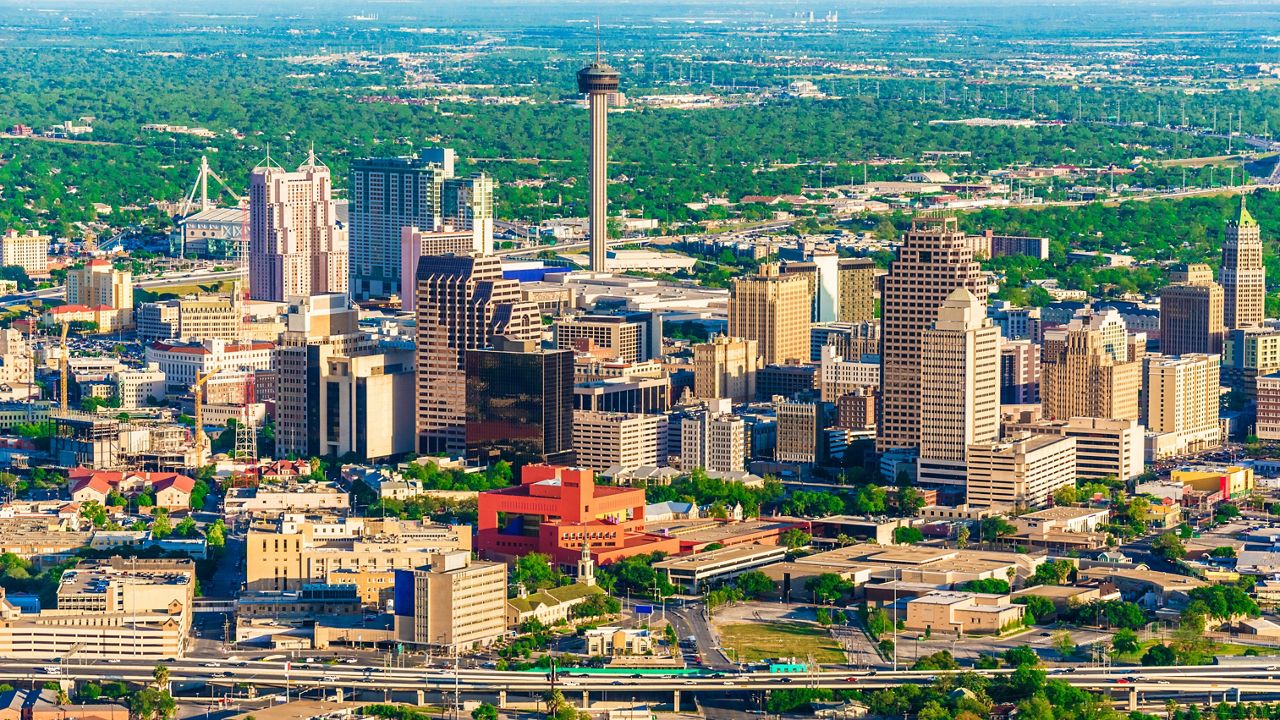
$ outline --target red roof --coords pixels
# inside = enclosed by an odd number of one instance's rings
[[[193,490],[195,481],[191,477],[177,473],[101,471],[96,471],[78,466],[68,473],[68,477],[72,482],[72,493],[85,489],[91,489],[101,494],[108,494],[125,480],[136,478],[149,485],[157,492],[171,487],[188,494]]]

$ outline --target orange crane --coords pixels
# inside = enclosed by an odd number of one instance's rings
[[[203,404],[201,394],[203,385],[210,379],[221,371],[220,367],[202,376],[197,374],[196,383],[192,385],[190,389],[193,394],[194,400],[196,449],[198,462],[202,464],[205,460],[205,453],[208,442],[203,429],[202,408]]]
[[[68,392],[69,354],[67,343],[67,338],[69,327],[69,323],[65,322],[62,325],[60,342],[61,346],[61,354],[60,363],[61,367],[60,380],[60,406],[62,417],[68,416]]]

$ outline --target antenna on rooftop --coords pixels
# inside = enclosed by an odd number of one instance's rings
[[[600,64],[602,59],[601,38],[600,19],[598,15],[596,18],[596,63]]]

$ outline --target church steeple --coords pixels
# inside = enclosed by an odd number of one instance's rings
[[[595,586],[594,567],[594,562],[590,552],[589,543],[584,540],[577,568],[577,582],[583,584],[590,586]]]

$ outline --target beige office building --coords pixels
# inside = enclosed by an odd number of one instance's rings
[[[404,570],[396,573],[396,600],[411,599],[410,607],[395,606],[394,624],[396,639],[400,642],[427,646],[446,651],[458,652],[488,646],[502,638],[506,631],[507,566],[503,563],[472,560],[469,552],[446,552],[432,555],[429,565],[421,569]]]
[[[353,452],[358,458],[373,460],[413,452],[416,446],[414,389],[415,385],[415,357],[412,350],[381,350],[376,349],[328,356],[321,367],[318,384],[319,390],[317,406],[319,422],[318,441],[321,455],[339,457]]]
[[[1061,487],[1074,485],[1076,481],[1076,439],[1069,437],[1030,434],[1001,442],[972,444],[968,449],[967,503],[972,506],[990,506],[1001,505],[1021,508],[1042,506],[1047,504],[1054,491]]]
[[[1213,282],[1209,266],[1202,264],[1183,265],[1171,272],[1170,277],[1186,278],[1186,280],[1168,285],[1160,293],[1160,351],[1166,355],[1180,355],[1190,353],[1221,353],[1225,335],[1224,318],[1224,292],[1221,286]]]
[[[818,381],[821,398],[824,402],[834,402],[839,398],[856,390],[867,388],[877,390],[880,386],[880,364],[848,360],[839,355],[835,347],[831,345],[821,346],[821,356],[818,377]]]
[[[956,288],[938,309],[935,325],[923,333],[921,348],[921,379],[920,449],[917,482],[964,485],[967,449],[971,444],[995,441],[1000,435],[1000,335],[986,315],[985,303],[964,288]]]
[[[1163,356],[1150,356],[1146,358],[1144,377],[1145,385],[1144,421],[1149,434],[1169,436],[1156,444],[1161,448],[1160,457],[1192,454],[1220,446],[1222,441],[1219,420],[1221,393],[1219,381],[1220,373],[1220,355],[1188,354],[1179,357]]]
[[[320,423],[331,399],[335,405],[342,403],[340,396],[328,397],[328,385],[321,380],[330,358],[367,353],[372,348],[369,336],[358,328],[358,311],[350,305],[346,294],[326,294],[290,298],[287,316],[287,329],[275,351],[275,366],[278,373],[276,407],[276,448],[279,455],[292,453],[305,458],[323,454],[341,439],[341,430]],[[321,439],[322,433],[328,436],[329,443]],[[340,418],[340,411],[333,419]]]
[[[681,468],[688,471],[697,468],[718,472],[740,472],[745,469],[746,457],[746,426],[742,417],[733,414],[704,411],[691,418],[685,417],[681,424]]]
[[[29,277],[41,277],[48,276],[48,251],[51,237],[33,232],[26,234],[20,234],[15,230],[10,230],[0,237],[0,265],[21,267]]]
[[[1003,427],[1006,435],[1021,433],[1044,434],[1076,439],[1076,472],[1079,477],[1092,479],[1113,478],[1125,481],[1144,473],[1144,444],[1145,428],[1135,419],[1114,419],[1079,417],[1058,421],[1040,419],[1029,411],[1005,422]]]
[[[239,285],[230,294],[205,294],[188,297],[145,303],[137,308],[137,330],[139,338],[145,341],[175,339],[199,341],[210,338],[233,340],[241,337],[244,323]]]
[[[285,303],[292,297],[329,293],[346,293],[348,289],[348,230],[338,219],[336,206],[332,198],[330,170],[312,154],[296,171],[291,172],[269,161],[253,170],[250,178],[249,243],[248,253],[251,298]]]
[[[989,278],[975,259],[972,244],[959,229],[956,218],[919,218],[905,235],[898,256],[883,281],[882,299],[881,408],[876,448],[881,451],[893,448],[919,448],[921,441],[921,355],[923,334],[938,320],[938,311],[955,289],[964,288],[985,306]]]
[[[1227,329],[1254,327],[1262,324],[1265,308],[1266,281],[1260,227],[1247,209],[1245,203],[1246,196],[1242,195],[1238,218],[1226,224],[1222,255],[1220,282],[1224,291],[1224,324]]]
[[[720,335],[713,337],[707,342],[692,345],[695,375],[694,396],[704,399],[728,399],[736,403],[744,403],[754,401],[756,392],[756,373],[762,365],[757,341]]]
[[[1109,311],[1073,319],[1065,329],[1045,333],[1041,370],[1041,400],[1043,417],[1050,419],[1089,417],[1124,419],[1139,419],[1138,405],[1142,379],[1142,363],[1138,360],[1130,360],[1124,323],[1115,312]]]
[[[873,260],[866,258],[845,258],[838,261],[839,294],[838,320],[842,322],[859,323],[875,321],[875,302],[874,304],[876,266]]]
[[[782,274],[776,264],[769,263],[761,266],[759,275],[734,279],[728,306],[728,335],[756,341],[765,364],[780,364],[791,360],[805,362],[810,356],[811,295],[808,278],[803,274]]]
[[[572,316],[557,318],[554,323],[555,346],[560,350],[578,349],[584,346],[591,349],[602,348],[608,350],[611,357],[621,362],[633,363],[648,359],[646,329],[641,323],[629,321],[624,316]]]
[[[331,572],[346,570],[350,571],[412,569],[428,564],[431,554],[455,550],[470,551],[472,534],[470,526],[452,526],[392,519],[358,518],[313,518],[293,513],[283,513],[272,519],[256,522],[249,528],[246,538],[246,585],[248,591],[296,591],[304,584],[324,582]]]
[[[539,341],[542,333],[541,316],[535,303],[522,301],[519,281],[503,279],[500,259],[493,256],[473,257],[445,255],[424,257],[419,264],[416,278],[417,360],[416,427],[419,437],[419,451],[427,453],[461,453],[465,451],[466,386],[465,377],[465,351],[487,347],[494,336],[503,335],[514,341]]]
[[[664,466],[667,462],[667,444],[668,422],[666,415],[606,412],[576,411],[573,415],[573,446],[577,465],[601,472],[613,467],[633,468],[643,466]]]
[[[84,306],[92,309],[107,308],[114,312],[113,328],[134,328],[134,308],[132,275],[129,271],[115,269],[110,261],[100,258],[93,258],[82,267],[70,269],[66,277],[66,296],[68,306]]]

